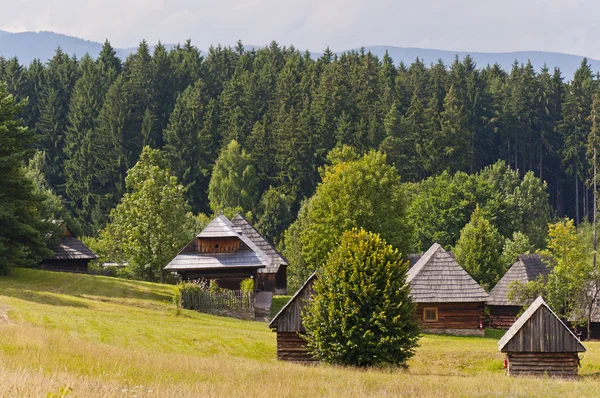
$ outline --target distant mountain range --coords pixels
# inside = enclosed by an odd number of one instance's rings
[[[428,64],[437,62],[440,58],[445,64],[450,64],[457,54],[461,59],[469,53],[480,68],[489,64],[499,63],[508,72],[515,60],[523,64],[529,59],[538,71],[546,63],[551,69],[558,65],[566,79],[571,79],[575,71],[580,66],[583,56],[553,52],[525,51],[502,53],[493,53],[454,51],[387,46],[365,46],[365,51],[370,51],[381,58],[387,50],[397,65],[401,61],[407,64],[412,63],[417,57]],[[101,43],[91,41],[48,31],[13,33],[0,30],[0,55],[6,58],[17,56],[22,64],[29,64],[35,57],[45,61],[52,57],[57,47],[60,46],[66,53],[75,54],[80,57],[87,53],[96,57],[101,49]],[[130,54],[135,51],[135,48],[116,49],[117,55],[123,60]],[[593,70],[600,71],[600,61],[588,58]],[[312,52],[313,56],[320,56],[319,52]]]

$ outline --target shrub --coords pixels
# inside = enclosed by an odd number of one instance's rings
[[[255,283],[253,279],[252,278],[248,278],[243,280],[240,284],[240,288],[244,294],[253,293],[254,291]]]
[[[314,286],[316,294],[313,301],[303,311],[309,351],[317,358],[330,363],[360,366],[371,366],[381,364],[400,365],[413,355],[418,340],[419,330],[414,318],[415,306],[409,295],[409,287],[406,283],[407,263],[402,261],[401,254],[377,235],[363,230],[352,229],[343,234],[339,246],[330,253]]]

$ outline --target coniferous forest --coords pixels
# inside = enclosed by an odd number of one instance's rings
[[[382,152],[384,161],[395,168],[407,191],[408,217],[415,227],[413,243],[404,250],[426,250],[434,240],[444,245],[457,245],[461,230],[479,207],[505,239],[523,231],[535,248],[544,246],[546,225],[552,217],[570,216],[578,224],[592,217],[590,136],[594,122],[594,94],[600,85],[600,78],[584,61],[570,82],[550,65],[536,71],[530,63],[515,63],[510,71],[495,65],[475,65],[471,58],[457,59],[450,65],[424,63],[417,59],[411,65],[397,64],[389,56],[382,59],[361,51],[336,55],[328,50],[316,60],[309,53],[272,43],[264,48],[248,50],[240,43],[234,48],[217,46],[203,54],[188,41],[169,50],[159,44],[152,52],[145,41],[126,60],[120,60],[107,40],[97,60],[88,56],[78,59],[58,49],[53,59],[21,65],[17,59],[0,59],[0,80],[20,105],[19,116],[34,136],[31,147],[41,153],[40,157],[29,154],[48,189],[61,199],[80,235],[97,236],[110,220],[109,215],[131,188],[125,179],[142,155],[168,170],[184,188],[183,195],[193,214],[208,214],[234,207],[248,214],[270,240],[278,244],[327,173],[333,157]],[[443,219],[434,208],[455,208],[454,216]],[[293,247],[286,252],[293,258]]]

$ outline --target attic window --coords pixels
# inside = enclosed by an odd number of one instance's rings
[[[423,313],[423,318],[424,322],[437,322],[438,320],[438,308],[432,307],[430,308],[424,308]]]

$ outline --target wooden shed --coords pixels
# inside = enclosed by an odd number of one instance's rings
[[[541,255],[537,254],[528,254],[519,256],[518,260],[514,263],[491,291],[487,303],[490,315],[490,327],[496,329],[508,329],[516,320],[518,314],[524,306],[530,304],[530,302],[524,303],[512,302],[508,299],[509,285],[517,280],[523,283],[534,281],[540,276],[546,278],[551,270],[543,260]]]
[[[49,247],[54,253],[54,257],[43,259],[39,268],[53,271],[64,272],[87,273],[89,262],[97,258],[97,255],[90,250],[83,242],[79,240],[67,226],[63,224],[63,235],[57,244]]]
[[[306,351],[306,341],[303,336],[305,332],[302,322],[301,313],[302,309],[306,306],[314,292],[313,286],[316,279],[316,271],[307,280],[304,284],[294,295],[290,300],[269,323],[269,327],[277,333],[277,356],[279,360],[296,361],[312,361],[316,360]]]
[[[506,360],[507,375],[545,375],[571,378],[578,376],[579,358],[578,353],[586,351],[586,349],[575,335],[550,308],[541,297],[538,297],[511,327],[498,343],[499,350],[507,355]]]
[[[442,248],[439,244],[435,243],[409,270],[407,276],[407,281],[411,286],[411,297],[417,304],[416,317],[424,330],[435,333],[443,333],[461,335],[483,335],[484,331],[482,327],[484,306],[489,297],[487,293],[456,261],[453,256]]]

